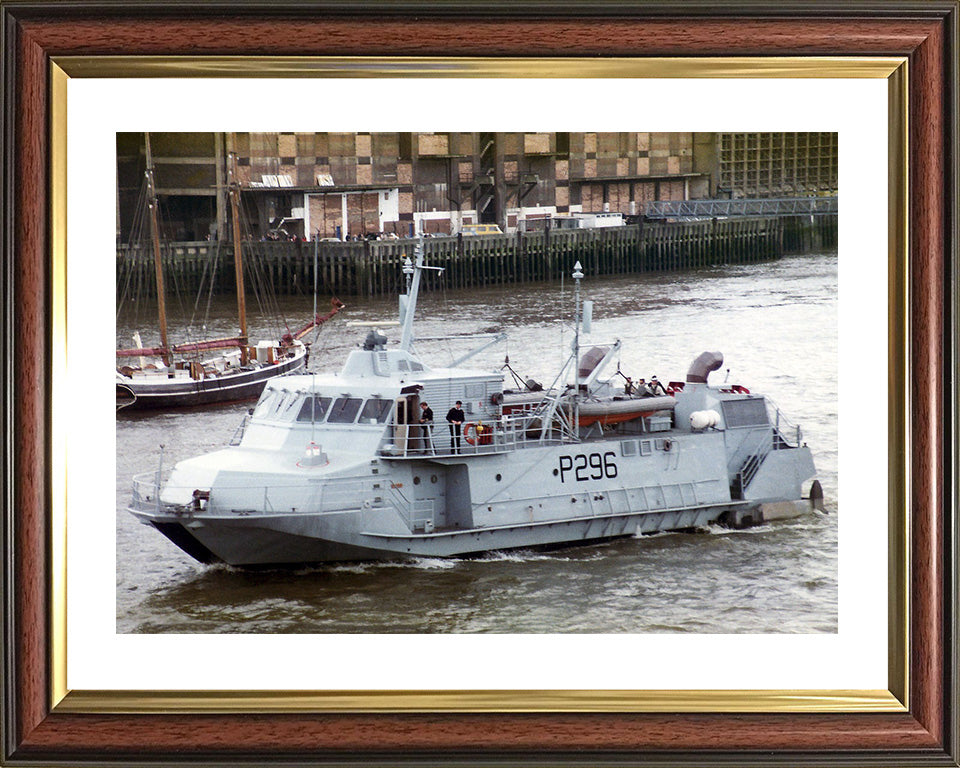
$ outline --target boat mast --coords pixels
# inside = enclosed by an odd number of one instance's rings
[[[153,164],[149,133],[145,133],[146,170],[145,174],[147,187],[148,205],[150,213],[151,237],[154,257],[158,306],[159,326],[161,346],[161,357],[165,366],[169,366],[171,362],[169,350],[165,304],[165,292],[159,234],[158,204],[153,175]]]
[[[583,277],[582,267],[579,260],[575,263],[572,276],[575,282],[575,303],[576,307],[575,314],[574,360],[575,377],[573,430],[575,439],[579,439],[579,419],[580,385],[579,351],[580,317],[580,282]]]
[[[409,352],[413,339],[413,321],[417,300],[424,258],[423,238],[421,233],[418,239],[415,249],[415,262],[412,268],[412,281],[410,277],[411,268],[405,264],[403,271],[408,277],[407,303],[404,318],[400,348]]]
[[[228,182],[232,216],[233,230],[234,256],[240,336],[238,340],[241,348],[241,364],[245,366],[248,362],[248,352],[247,347],[249,342],[246,317],[244,279],[242,257],[242,245],[240,221],[240,187],[237,169],[237,155],[234,151],[229,154]]]

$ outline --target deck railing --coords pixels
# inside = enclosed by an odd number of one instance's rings
[[[421,432],[404,436],[387,434],[382,441],[379,450],[380,455],[394,459],[446,458],[454,456],[466,456],[504,453],[521,449],[565,442],[554,430],[545,438],[540,437],[542,431],[539,412],[503,416],[499,420],[467,423],[473,425],[466,437],[461,433],[459,450],[455,444],[454,437],[445,425],[435,424],[430,427],[429,439]]]

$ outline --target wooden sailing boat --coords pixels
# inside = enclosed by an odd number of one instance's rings
[[[278,340],[260,340],[253,346],[248,339],[240,219],[240,191],[236,155],[231,152],[228,172],[229,192],[233,224],[233,244],[238,312],[239,336],[171,345],[168,339],[157,203],[149,141],[147,134],[147,201],[156,278],[160,345],[148,348],[140,346],[138,334],[135,338],[138,347],[117,350],[116,392],[117,408],[148,409],[186,407],[258,398],[268,379],[300,370],[306,366],[308,349],[302,338],[335,315],[344,305],[335,298],[331,302],[331,310],[323,315],[317,314],[298,330],[285,333]]]

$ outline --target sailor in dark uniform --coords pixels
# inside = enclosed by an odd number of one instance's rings
[[[461,431],[462,425],[465,420],[465,414],[462,409],[462,401],[456,401],[455,406],[447,412],[446,419],[449,423],[449,427],[451,438],[451,449],[453,453],[460,453],[461,441]]]
[[[432,428],[434,416],[432,409],[424,401],[421,405],[422,412],[419,421],[421,425],[423,446],[424,452],[433,452],[432,433]]]

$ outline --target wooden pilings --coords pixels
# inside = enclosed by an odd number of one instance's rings
[[[838,239],[838,214],[829,215],[811,216],[807,215],[782,217],[784,233],[783,253],[788,254],[797,254],[837,249]]]
[[[723,264],[744,264],[776,259],[783,255],[836,249],[837,215],[828,216],[750,217],[687,221],[647,221],[621,227],[531,232],[488,236],[432,237],[423,240],[427,264],[445,269],[443,280],[424,280],[423,291],[443,286],[454,289],[549,280],[570,271],[579,259],[588,275],[604,275],[703,268]],[[415,240],[399,240],[316,243],[318,284],[323,292],[339,295],[392,295],[403,291],[402,260],[414,255]],[[242,246],[252,285],[268,283],[277,294],[308,295],[313,291],[315,243],[309,242],[245,242]],[[164,270],[177,289],[186,293],[212,289],[216,293],[230,292],[233,282],[232,245],[202,242],[169,244],[163,247]],[[117,253],[118,294],[132,284],[140,291],[153,290],[149,251],[123,247]]]

